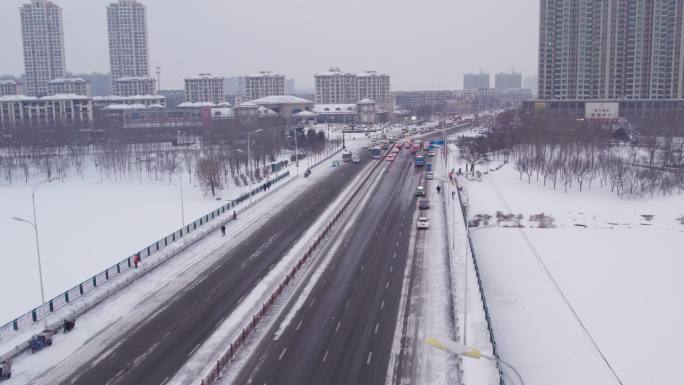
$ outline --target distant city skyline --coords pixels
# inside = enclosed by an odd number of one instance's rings
[[[189,9],[186,2],[163,0],[139,0],[147,7],[149,41],[150,67],[162,66],[161,84],[164,89],[182,89],[184,77],[206,72],[224,76],[242,76],[268,68],[295,80],[299,89],[314,89],[314,75],[334,65],[353,73],[373,69],[392,75],[392,90],[449,89],[462,88],[462,74],[483,69],[489,73],[506,72],[512,68],[526,75],[537,74],[538,0],[521,0],[516,2],[452,0],[435,0],[427,6],[419,7],[408,1],[379,0],[369,4],[360,0],[352,0],[331,14],[324,3],[314,0],[298,0],[295,4],[272,1],[265,3],[226,3],[209,0],[197,0]],[[53,0],[63,11],[66,60],[72,73],[110,72],[106,6],[116,0]],[[0,4],[0,33],[5,54],[0,64],[0,74],[19,76],[24,72],[19,8],[30,0],[3,0]],[[249,16],[257,14],[260,18],[254,25]],[[299,10],[294,13],[290,12],[294,6]],[[327,13],[327,18],[315,17]]]

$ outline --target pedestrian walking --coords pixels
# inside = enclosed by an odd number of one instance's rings
[[[226,230],[226,226],[224,225],[222,225],[220,229],[221,229],[222,236],[225,236]]]
[[[452,197],[452,200],[456,199],[455,198],[456,192],[455,190],[452,190],[452,195],[451,193]]]
[[[233,219],[234,221],[237,217],[236,211],[234,211],[233,214]]]
[[[138,267],[139,261],[140,263],[140,258],[139,254],[136,254],[133,258],[134,268],[137,269]]]
[[[436,188],[438,195],[441,191],[441,187],[438,185]]]

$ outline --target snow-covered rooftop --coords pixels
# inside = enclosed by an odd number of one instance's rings
[[[225,78],[221,76],[216,76],[212,75],[209,73],[201,73],[195,76],[192,76],[186,77],[183,79],[188,80],[224,80]]]
[[[212,108],[211,111],[211,116],[215,118],[230,118],[235,116],[235,112],[233,108]]]
[[[290,95],[275,95],[273,96],[269,96],[251,101],[252,103],[259,104],[267,105],[274,104],[312,104],[313,102],[309,100]]]
[[[0,85],[14,85],[18,84],[13,80],[9,79],[0,79]]]
[[[88,81],[78,77],[70,77],[68,78],[57,78],[49,81],[47,82],[51,84],[66,83],[84,83]]]
[[[117,78],[115,81],[117,82],[122,81],[155,81],[155,79],[150,77],[136,77],[131,76],[127,77],[125,77]]]
[[[225,101],[223,102],[219,103],[218,102],[217,107],[232,107],[232,106],[229,102]]]
[[[319,115],[315,113],[310,111],[302,111],[295,114],[294,115],[294,116],[299,117],[311,117]]]
[[[5,96],[0,96],[0,102],[11,102],[30,101],[37,101],[38,99],[37,97],[22,95],[7,95]]]
[[[69,94],[54,94],[56,95],[45,96],[40,98],[40,100],[90,100],[91,98],[87,96],[83,95]]]
[[[194,108],[213,107],[217,107],[215,106],[217,105],[212,102],[184,102],[178,105],[177,104],[177,108]]]
[[[165,108],[165,106],[161,104],[155,103],[157,104],[152,104],[147,107],[150,108],[154,108],[161,109]]]
[[[159,95],[145,95],[123,96],[110,95],[108,96],[97,96],[93,97],[93,101],[126,101],[147,100],[164,100],[166,97]]]
[[[375,104],[376,102],[374,100],[367,98],[365,98],[361,100],[356,104]]]
[[[111,104],[103,108],[103,110],[128,110],[143,109],[147,109],[146,105],[140,104]]]
[[[259,71],[258,73],[254,73],[246,76],[247,77],[283,77],[284,75],[271,72],[272,71]]]
[[[356,113],[356,104],[318,104],[313,106],[313,111],[318,114],[331,114],[338,113],[336,114],[349,113]]]
[[[389,76],[389,75],[375,71],[371,70],[367,70],[365,71],[360,73],[356,75],[360,77],[368,77],[385,76]]]
[[[258,104],[254,103],[255,102],[247,101],[249,102],[244,102],[239,105],[238,107],[247,108],[257,108],[259,107]]]

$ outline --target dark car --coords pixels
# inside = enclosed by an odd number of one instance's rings
[[[430,205],[429,200],[425,199],[420,199],[419,202],[418,207],[419,205],[419,209],[423,210],[431,208],[430,207]]]

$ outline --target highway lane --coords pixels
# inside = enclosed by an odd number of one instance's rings
[[[394,332],[402,287],[404,269],[407,259],[416,201],[414,194],[422,175],[422,169],[414,169],[412,155],[405,149],[384,173],[380,184],[360,216],[354,230],[347,235],[331,264],[320,278],[307,300],[286,329],[278,338],[260,346],[234,382],[234,384],[384,384]]]
[[[225,255],[215,264],[207,269],[193,285],[181,291],[168,303],[152,312],[145,322],[130,331],[123,331],[122,339],[113,345],[101,347],[104,354],[95,357],[89,362],[78,369],[61,383],[90,385],[95,384],[139,384],[154,385],[163,383],[177,372],[196,348],[208,338],[215,329],[293,245],[318,218],[363,167],[357,165],[343,164],[340,168],[290,202],[283,202],[284,207],[261,226],[245,241],[233,248],[225,250]],[[370,161],[368,154],[363,154],[364,164]]]

